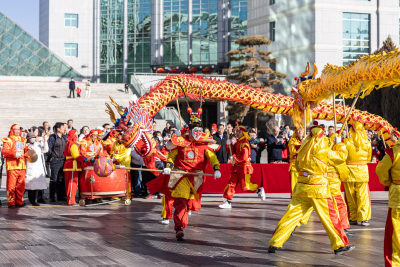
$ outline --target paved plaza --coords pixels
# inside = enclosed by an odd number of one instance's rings
[[[204,195],[203,200],[203,207],[201,211],[195,212],[190,216],[189,225],[185,232],[185,242],[176,242],[172,223],[166,226],[158,223],[161,206],[159,199],[148,200],[140,199],[133,201],[131,206],[125,206],[121,203],[84,207],[69,207],[62,205],[43,205],[39,207],[28,206],[20,209],[7,209],[4,204],[0,211],[0,266],[158,266],[291,266],[383,266],[383,249],[384,227],[387,209],[387,201],[386,192],[372,193],[373,201],[373,219],[370,227],[353,226],[354,237],[350,238],[351,243],[357,246],[355,251],[336,257],[330,249],[328,238],[314,212],[309,224],[298,229],[281,250],[274,254],[267,254],[267,243],[271,236],[277,223],[285,211],[289,200],[289,194],[279,194],[269,195],[266,201],[262,202],[255,198],[255,194],[238,194],[234,199],[232,210],[220,210],[217,205],[221,199],[221,195]]]

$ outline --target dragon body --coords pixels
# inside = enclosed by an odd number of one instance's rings
[[[354,97],[360,89],[361,98],[369,94],[372,90],[390,86],[400,85],[400,48],[388,53],[383,52],[376,55],[367,55],[362,57],[358,60],[347,66],[338,66],[327,64],[323,70],[320,77],[316,79],[309,79],[301,82],[298,87],[298,91],[304,101],[322,101],[320,100],[331,98],[333,93],[349,98]]]
[[[164,107],[169,103],[179,97],[185,96],[195,99],[213,99],[222,101],[226,101],[238,102],[260,110],[267,111],[278,114],[288,114],[294,116],[298,113],[298,108],[297,101],[294,97],[264,92],[258,89],[243,85],[207,78],[200,76],[179,74],[167,77],[150,89],[150,91],[138,99],[131,101],[128,108],[125,111],[119,110],[121,118],[117,123],[114,114],[110,114],[112,111],[110,107],[107,111],[115,123],[124,130],[123,143],[128,147],[134,147],[137,153],[144,156],[148,155],[153,149],[150,144],[151,136],[151,119]],[[349,123],[355,121],[359,121],[364,124],[366,129],[371,129],[382,135],[386,142],[390,144],[390,135],[393,128],[386,120],[379,116],[355,109],[349,115]],[[332,105],[324,103],[320,103],[310,110],[312,119],[333,120],[334,114]],[[351,111],[349,107],[340,106],[336,108],[336,117],[338,122],[345,122],[345,115]],[[127,126],[129,121],[133,123],[130,127]]]

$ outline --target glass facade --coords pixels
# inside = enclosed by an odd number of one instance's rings
[[[156,41],[159,36],[151,36],[152,4],[151,0],[100,0],[100,82],[123,82],[125,73],[129,76],[136,72],[152,72],[151,65],[152,57],[151,53],[152,41]],[[218,41],[218,16],[223,14],[218,14],[218,8],[219,0],[160,0],[163,5],[160,16],[163,22],[160,26],[163,31],[162,47],[163,51],[162,60],[164,66],[186,66],[191,65],[202,66],[218,64],[218,45],[224,45],[222,40]],[[247,35],[247,0],[230,0],[230,42],[229,46],[233,49],[238,47],[234,42],[237,38]],[[124,1],[127,6],[127,24],[125,28],[127,32],[127,55],[124,55]],[[127,63],[127,68],[124,72],[124,57]],[[190,36],[189,29],[190,22],[192,31]],[[190,5],[192,11],[189,15]],[[191,47],[191,53],[188,52]]]
[[[44,45],[22,29],[1,12],[0,13],[0,75],[9,76],[42,76],[65,77],[80,77],[81,75],[74,71],[73,68],[62,61],[51,52]]]
[[[164,53],[163,60],[165,65],[187,65],[189,61],[188,60],[189,53],[188,40],[188,33],[189,13],[188,0],[164,0],[164,24],[163,26],[164,30],[163,49]]]
[[[217,64],[218,58],[218,0],[193,0],[192,23],[192,65],[206,65]]]
[[[127,58],[128,62],[128,76],[136,72],[150,72],[151,70],[150,66],[151,58],[151,1],[145,0],[128,0],[128,54]]]
[[[343,66],[350,64],[361,56],[370,54],[370,14],[356,13],[343,13]]]
[[[100,81],[103,82],[113,83],[122,82],[123,78],[123,32],[124,24],[123,11],[124,5],[123,0],[101,0],[100,5],[100,54]]]

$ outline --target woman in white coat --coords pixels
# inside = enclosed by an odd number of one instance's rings
[[[34,132],[30,132],[27,137],[28,145],[29,149],[33,149],[36,153],[38,157],[36,161],[32,163],[28,161],[26,167],[25,188],[28,192],[28,198],[32,206],[40,206],[37,202],[37,197],[39,191],[47,188],[46,178],[45,165],[43,154],[48,152],[48,146],[47,141],[45,136],[38,137]]]

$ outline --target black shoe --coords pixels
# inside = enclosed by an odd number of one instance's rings
[[[344,231],[347,237],[354,237],[355,235],[355,234],[347,229],[344,229]]]
[[[273,246],[269,246],[268,251],[268,253],[275,253],[278,248],[278,247]]]
[[[40,204],[38,203],[32,203],[32,206],[40,206]]]
[[[182,229],[180,228],[179,227],[176,231],[176,237],[177,241],[183,241],[184,233]]]
[[[336,255],[340,255],[346,252],[353,251],[351,250],[355,249],[355,246],[353,245],[347,245],[347,246],[339,248],[339,249],[334,250],[334,252]]]
[[[55,198],[51,198],[50,201],[51,202],[53,203],[56,202]]]
[[[21,204],[23,205],[16,205],[16,208],[21,208],[25,206],[25,204]]]
[[[350,219],[349,224],[352,225],[357,225],[357,221],[351,221]]]
[[[10,205],[12,206],[8,206],[9,209],[15,209],[15,205]]]
[[[43,199],[39,199],[41,200],[37,200],[37,203],[46,204],[45,200]]]

